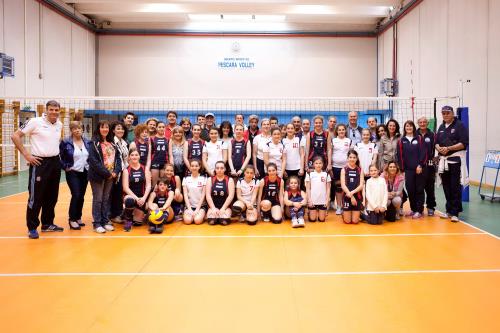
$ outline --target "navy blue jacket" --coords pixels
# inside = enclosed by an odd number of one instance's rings
[[[418,136],[413,137],[411,143],[406,136],[402,136],[399,140],[397,144],[396,159],[402,171],[409,170],[415,170],[419,166],[424,167],[426,163],[427,159],[427,152],[425,147],[423,143],[422,137],[417,135]]]
[[[64,170],[71,168],[74,164],[74,145],[73,140],[71,135],[61,142],[59,146],[60,154],[59,153],[60,158],[61,168]],[[81,137],[88,152],[90,151],[90,142],[87,138]]]
[[[435,134],[428,127],[424,136],[421,132],[419,128],[417,131],[417,134],[422,137],[423,143],[426,149],[427,155],[427,160],[431,162],[435,155]]]
[[[111,172],[106,168],[103,161],[104,161],[101,145],[101,143],[97,141],[92,141],[90,144],[88,164],[89,163],[88,177],[89,181],[102,181],[109,178],[111,176]],[[115,156],[114,167],[113,171],[118,175],[118,174],[122,169],[120,154],[114,143],[111,143],[115,150]]]
[[[436,135],[436,144],[438,144],[442,147],[448,147],[460,143],[464,145],[466,150],[469,143],[469,137],[467,129],[461,121],[455,118],[453,122],[446,128],[444,121],[440,126]],[[457,156],[458,157],[452,157],[451,160],[458,160],[461,158]],[[445,155],[450,155],[456,152],[454,151],[450,151]]]

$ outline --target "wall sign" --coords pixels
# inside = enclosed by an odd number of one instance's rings
[[[243,58],[225,57],[223,60],[218,62],[218,68],[225,69],[251,69],[255,68],[255,62],[251,61],[251,59],[249,58]]]

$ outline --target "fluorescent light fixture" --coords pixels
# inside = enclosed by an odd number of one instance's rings
[[[284,22],[287,16],[283,15],[262,15],[240,14],[188,14],[188,18],[192,21],[207,22],[222,22],[220,23],[229,22],[240,22],[244,23],[261,22]]]
[[[182,6],[178,5],[179,4],[159,3],[154,3],[150,4],[147,4],[143,5],[139,12],[152,13],[180,13],[185,12],[185,11]]]
[[[316,15],[329,15],[334,14],[334,12],[330,6],[320,5],[294,5],[289,13],[294,14]]]

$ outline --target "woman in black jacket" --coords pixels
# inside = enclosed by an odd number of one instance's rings
[[[411,216],[415,219],[422,217],[424,201],[424,188],[423,167],[425,166],[427,158],[426,148],[423,144],[421,136],[418,135],[416,131],[416,127],[413,121],[409,120],[404,123],[404,133],[397,143],[396,156],[400,169],[405,173],[405,186],[408,194],[411,210],[406,216]]]
[[[81,220],[85,194],[88,182],[88,159],[90,147],[90,142],[82,136],[83,130],[82,124],[77,121],[71,121],[69,127],[71,134],[59,144],[61,165],[66,175],[66,180],[71,192],[71,198],[68,215],[69,215],[69,225],[71,230],[79,230],[85,225]]]
[[[113,135],[110,131],[110,127],[108,121],[102,119],[99,123],[94,133],[92,141],[90,145],[88,178],[91,185],[93,197],[92,210],[94,231],[98,233],[103,233],[114,230],[113,225],[109,222],[110,198],[110,194],[112,186],[121,170],[121,161],[119,152],[113,142]]]

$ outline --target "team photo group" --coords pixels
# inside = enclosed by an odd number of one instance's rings
[[[26,121],[12,136],[13,143],[29,164],[29,194],[26,215],[29,239],[39,238],[38,228],[41,223],[41,232],[56,232],[65,230],[54,223],[56,205],[59,199],[59,182],[63,171],[71,194],[68,215],[69,229],[79,230],[86,224],[81,220],[85,194],[89,186],[92,193],[92,223],[94,232],[107,233],[119,227],[128,232],[145,225],[151,233],[162,233],[165,225],[177,221],[189,224],[227,225],[237,221],[254,226],[259,221],[277,223],[290,220],[292,228],[304,227],[306,222],[324,222],[329,214],[339,215],[345,224],[356,224],[363,220],[370,224],[382,224],[384,220],[394,222],[403,216],[415,220],[425,215],[434,216],[436,208],[435,185],[437,177],[442,185],[447,203],[439,216],[457,222],[461,210],[461,185],[466,174],[465,154],[468,143],[468,132],[449,105],[441,109],[442,121],[435,134],[429,127],[429,119],[422,117],[399,124],[394,118],[381,125],[375,117],[370,117],[361,125],[355,111],[349,113],[347,124],[338,123],[335,116],[304,119],[292,115],[288,123],[279,123],[278,117],[260,118],[256,115],[235,114],[233,122],[223,121],[217,124],[217,115],[211,112],[197,115],[195,123],[170,110],[164,119],[149,118],[145,123],[136,124],[136,115],[130,111],[119,121],[102,120],[97,123],[91,138],[84,137],[83,124],[77,120],[69,122],[69,132],[61,141],[63,124],[59,121],[60,104],[56,101],[48,101],[43,115]],[[24,147],[23,136],[29,136],[30,148]]]

